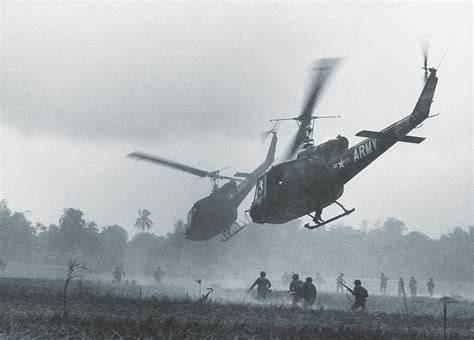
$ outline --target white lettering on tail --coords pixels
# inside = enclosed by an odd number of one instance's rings
[[[359,146],[354,149],[354,163],[364,157],[366,157],[373,153],[373,152],[377,150],[377,144],[376,139],[370,139],[370,140]]]

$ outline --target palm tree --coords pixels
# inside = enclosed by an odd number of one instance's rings
[[[98,232],[98,226],[96,222],[92,221],[86,221],[86,228],[91,231],[96,232]]]
[[[143,233],[145,230],[149,230],[153,224],[153,222],[147,217],[152,214],[151,213],[151,212],[146,209],[142,210],[139,210],[138,212],[139,216],[136,220],[135,225],[139,230],[141,229]]]
[[[64,209],[64,213],[59,220],[61,228],[66,227],[83,227],[86,225],[86,221],[82,218],[84,214],[81,210],[70,208],[66,208],[68,209]]]

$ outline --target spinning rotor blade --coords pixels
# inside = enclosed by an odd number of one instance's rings
[[[219,175],[218,173],[220,170],[214,172],[210,172],[202,170],[189,166],[173,161],[136,151],[136,152],[131,153],[126,157],[136,158],[134,159],[146,161],[153,163],[156,163],[162,165],[175,169],[196,175],[200,177],[209,177],[215,179],[226,179],[240,181],[240,179],[224,176]]]
[[[313,111],[320,98],[320,95],[324,89],[331,74],[337,64],[340,60],[340,58],[325,58],[317,61],[316,67],[314,68],[315,72],[315,76],[313,80],[311,90],[308,95],[305,106],[302,113],[300,114],[299,119],[302,123],[310,119]]]
[[[305,138],[307,128],[311,125],[312,115],[314,109],[319,101],[321,95],[333,71],[339,62],[341,58],[325,58],[317,61],[315,69],[315,75],[302,112],[298,118],[299,123],[300,123],[298,132],[295,136],[285,158],[288,159],[293,158],[297,151],[299,149]]]

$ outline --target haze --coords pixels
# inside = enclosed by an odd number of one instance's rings
[[[174,222],[185,217],[193,202],[209,193],[210,185],[206,179],[197,180],[191,175],[124,158],[131,151],[140,150],[209,170],[231,166],[224,174],[230,175],[237,171],[250,171],[264,159],[269,140],[261,144],[260,133],[271,128],[270,118],[299,116],[310,75],[312,60],[322,57],[345,56],[314,114],[321,115],[340,114],[342,119],[317,121],[316,142],[322,142],[339,134],[348,137],[351,145],[361,140],[353,135],[362,129],[380,130],[411,112],[423,86],[422,58],[419,45],[419,37],[430,33],[429,64],[437,67],[452,40],[451,46],[438,71],[439,82],[431,112],[442,115],[426,121],[414,134],[428,138],[419,145],[398,143],[347,185],[340,201],[356,213],[339,221],[356,228],[365,220],[373,222],[392,216],[404,221],[410,231],[416,230],[437,237],[451,227],[473,225],[472,80],[472,4],[422,3],[374,4],[345,3],[285,4],[188,3],[176,4],[140,3],[61,3],[3,2],[2,53],[1,198],[6,198],[13,210],[29,211],[29,219],[47,224],[57,222],[66,207],[82,209],[86,219],[96,221],[100,226],[118,224],[133,232],[138,209],[148,209],[155,224],[153,232],[163,234],[173,229]],[[281,126],[277,152],[282,154],[297,127],[291,122]],[[252,193],[242,206],[242,212],[250,206]],[[335,211],[328,209],[322,217],[330,215]]]

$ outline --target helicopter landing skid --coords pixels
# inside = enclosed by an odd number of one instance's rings
[[[238,229],[233,232],[231,232],[231,230],[232,226],[228,229],[222,232],[222,235],[225,237],[221,239],[221,242],[223,242],[227,241],[234,236],[243,229],[245,228],[245,225],[239,225],[236,221],[233,225],[236,225]]]
[[[314,223],[316,224],[312,226],[308,223],[303,226],[306,228],[312,230],[318,228],[336,220],[343,217],[348,215],[355,211],[355,208],[348,210],[341,204],[337,202],[334,202],[342,208],[344,212],[328,220],[322,220],[320,215],[318,216],[313,216],[308,214],[309,216],[313,218]]]

